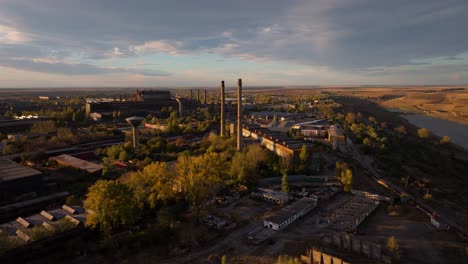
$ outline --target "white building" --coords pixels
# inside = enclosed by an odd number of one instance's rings
[[[271,216],[264,220],[264,227],[266,227],[278,231],[283,229],[287,226],[293,222],[306,214],[311,210],[317,206],[316,200],[310,198],[304,197],[293,203],[280,209],[272,214]]]

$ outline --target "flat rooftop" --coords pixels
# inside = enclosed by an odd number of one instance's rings
[[[3,181],[7,181],[21,178],[28,177],[41,174],[41,172],[39,171],[15,162],[8,160],[0,160],[0,182]]]
[[[269,217],[265,220],[273,223],[280,224],[284,222],[300,211],[307,207],[311,205],[315,202],[313,199],[305,197],[304,197],[293,203],[282,208],[275,212]]]

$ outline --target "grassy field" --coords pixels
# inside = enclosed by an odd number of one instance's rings
[[[394,87],[390,88],[384,87],[371,87],[367,88],[335,88],[323,89],[344,96],[353,96],[370,100],[377,103],[384,108],[397,108],[419,113],[425,113],[431,116],[445,119],[464,124],[468,124],[468,88],[464,87]]]

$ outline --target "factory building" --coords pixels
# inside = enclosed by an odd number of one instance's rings
[[[286,193],[284,192],[276,191],[269,189],[262,188],[258,188],[256,192],[252,192],[251,195],[252,198],[257,198],[280,205],[285,204],[290,200],[290,196]]]
[[[86,107],[86,116],[95,120],[109,120],[113,118],[114,111],[120,112],[122,116],[145,116],[148,114],[156,115],[157,116],[161,114],[161,108],[171,108],[181,114],[182,108],[185,111],[195,109],[202,104],[198,101],[187,99],[172,97],[170,91],[152,90],[136,90],[135,94],[129,98],[125,97],[116,98],[112,100],[100,101],[102,100],[87,100]]]
[[[59,164],[63,166],[72,167],[86,172],[92,174],[97,173],[95,174],[99,174],[102,170],[103,166],[98,164],[81,159],[70,155],[64,154],[58,156],[52,157],[49,159],[55,161]]]
[[[293,222],[305,215],[311,210],[315,208],[317,204],[316,200],[310,198],[304,197],[293,203],[280,209],[272,214],[271,216],[264,220],[264,227],[278,231],[282,230]]]
[[[251,125],[243,127],[243,137],[250,137],[257,140],[260,144],[264,146],[269,150],[273,152],[277,155],[281,157],[297,158],[301,150],[304,143],[308,149],[308,150],[312,150],[313,145],[309,143],[305,143],[302,141],[294,140],[282,135],[281,133],[276,131],[272,131],[266,128],[262,128],[257,125]]]
[[[0,160],[0,201],[4,201],[12,199],[19,195],[30,193],[36,193],[41,191],[42,187],[42,174],[41,172],[26,166],[7,160]]]

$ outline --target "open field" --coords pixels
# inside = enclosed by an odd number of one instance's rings
[[[424,113],[431,116],[445,119],[464,124],[468,124],[468,89],[464,87],[396,87],[392,88],[378,87],[373,88],[334,89],[328,90],[339,95],[348,96],[353,96],[374,101],[384,108],[397,108],[418,113]]]
[[[388,87],[390,86],[378,87],[330,87],[322,86],[320,87],[300,87],[284,89],[275,89],[267,90],[254,88],[245,91],[246,93],[259,94],[282,94],[292,96],[306,96],[315,95],[319,93],[330,93],[341,96],[350,96],[368,100],[375,102],[384,108],[397,108],[417,113],[424,113],[428,115],[464,124],[468,124],[468,87],[462,86],[410,86],[406,87],[402,86]]]

